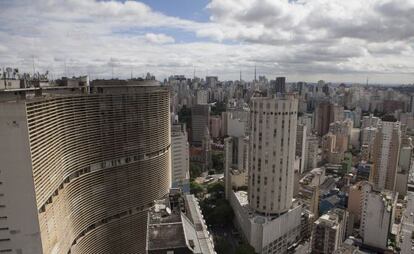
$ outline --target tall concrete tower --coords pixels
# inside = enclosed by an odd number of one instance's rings
[[[248,195],[250,206],[258,212],[263,214],[276,215],[284,213],[288,211],[292,204],[293,195],[294,167],[296,138],[298,100],[292,95],[281,95],[274,97],[256,97],[252,99],[251,106],[251,123],[249,168],[249,188]]]

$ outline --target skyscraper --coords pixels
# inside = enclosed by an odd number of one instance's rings
[[[145,253],[147,211],[153,205],[153,201],[162,197],[168,192],[170,185],[170,137],[169,92],[154,84],[155,81],[132,81],[111,80],[94,82],[90,95],[84,87],[66,87],[32,88],[20,94],[27,97],[0,102],[0,150],[2,193],[1,209],[2,223],[10,229],[4,232],[7,242],[4,246],[18,253],[117,253]],[[35,97],[30,96],[31,90],[35,90]]]
[[[190,191],[189,186],[189,150],[188,137],[185,124],[176,123],[172,124],[171,139],[171,154],[172,176],[172,187],[175,188],[181,187],[184,193],[188,193]]]
[[[374,184],[374,188],[381,190],[385,189],[393,191],[395,190],[395,186],[397,169],[398,164],[400,147],[401,141],[401,130],[399,122],[390,122],[382,121],[380,124],[374,140],[373,153],[372,151],[373,168],[371,172],[370,179]]]
[[[332,103],[328,101],[321,101],[317,106],[315,112],[315,128],[317,133],[321,136],[325,135],[329,130],[330,124],[333,122],[342,120],[344,115],[343,111],[343,107],[340,106]]]
[[[191,110],[192,118],[192,127],[191,125],[192,133],[192,144],[197,146],[201,146],[202,144],[203,139],[205,135],[206,127],[207,129],[209,128],[210,120],[210,105],[206,104],[198,104],[193,106]]]
[[[286,77],[277,77],[275,82],[275,86],[274,91],[277,93],[286,93]]]
[[[306,231],[308,220],[305,215],[302,203],[294,202],[293,198],[294,186],[294,170],[298,99],[293,95],[285,94],[272,97],[255,97],[251,99],[250,122],[251,130],[249,138],[248,173],[248,194],[244,191],[233,192],[229,187],[229,182],[226,178],[226,195],[235,212],[235,219],[243,234],[256,253],[269,254],[287,253],[289,247],[301,240],[301,232]],[[226,144],[226,157],[229,153],[230,145]],[[227,164],[231,158],[226,158]],[[227,144],[230,139],[226,139]]]
[[[249,193],[249,203],[256,211],[265,214],[280,214],[285,212],[292,206],[294,171],[293,166],[295,155],[298,100],[289,95],[284,97],[268,98],[259,97],[252,99],[251,108],[251,131],[250,140],[251,144],[250,148]]]

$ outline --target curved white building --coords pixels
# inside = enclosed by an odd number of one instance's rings
[[[284,95],[286,96],[268,97],[256,97],[252,98],[251,107],[251,120],[249,178],[249,204],[257,212],[267,215],[278,215],[286,212],[292,207],[293,191],[294,169],[296,137],[298,101],[293,95]]]
[[[0,215],[3,219],[2,224],[10,229],[1,245],[0,250],[11,250],[16,253],[145,253],[147,213],[153,202],[167,194],[170,186],[170,144],[169,92],[159,87],[126,83],[116,81],[117,85],[110,82],[99,82],[93,87],[91,93],[77,93],[63,94],[43,91],[43,96],[0,103],[0,160],[4,168],[0,177],[4,198],[1,203]]]

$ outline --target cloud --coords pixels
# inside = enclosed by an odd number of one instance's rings
[[[4,24],[0,29],[0,66],[15,66],[27,71],[31,71],[34,57],[37,70],[48,70],[57,75],[89,74],[93,77],[111,77],[112,69],[118,77],[129,77],[131,72],[140,76],[148,71],[153,72],[161,79],[171,74],[184,74],[191,75],[195,66],[198,75],[214,74],[224,78],[237,78],[241,68],[246,78],[253,77],[253,69],[256,64],[260,75],[265,74],[270,76],[285,75],[295,80],[303,79],[318,80],[323,78],[341,81],[346,78],[352,81],[365,80],[366,76],[381,75],[381,82],[393,82],[397,81],[412,82],[414,70],[414,25],[414,0],[408,0],[277,0],[211,0],[205,9],[211,14],[209,22],[200,22],[167,15],[158,11],[139,1],[50,0],[8,0],[1,2],[0,23]],[[177,31],[195,36],[195,41],[180,38]]]
[[[145,36],[146,40],[150,43],[160,44],[173,43],[175,42],[175,39],[173,37],[165,35],[166,34],[162,34],[146,33]]]

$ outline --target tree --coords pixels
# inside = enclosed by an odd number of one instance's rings
[[[213,107],[212,105],[211,111],[211,115],[221,115],[223,111],[224,113],[226,110],[226,103],[224,102],[216,102],[216,103]]]
[[[215,249],[218,254],[226,254],[231,253],[231,247],[229,243],[223,238],[218,238],[215,244]]]
[[[218,182],[211,184],[207,186],[207,192],[213,196],[214,198],[220,197],[221,194],[224,193],[225,189],[224,184],[223,182]]]
[[[255,254],[255,251],[253,247],[246,243],[242,243],[244,244],[239,245],[236,250],[235,253],[236,254]]]
[[[220,153],[213,153],[212,156],[212,161],[213,167],[216,171],[216,173],[223,173],[224,167],[224,155],[221,151]]]
[[[187,128],[191,128],[191,109],[188,108],[184,105],[180,110],[178,113],[178,116],[179,122],[184,123],[186,123]]]
[[[193,181],[191,181],[190,184],[190,193],[196,195],[200,194],[201,193],[204,191],[203,187],[199,184]]]
[[[190,179],[193,180],[198,177],[201,176],[202,172],[202,171],[201,167],[197,164],[193,163],[190,163]]]
[[[213,195],[211,198],[205,199],[199,204],[202,210],[204,218],[206,219],[208,225],[231,225],[234,217],[234,213],[228,201],[222,198],[217,199]]]

